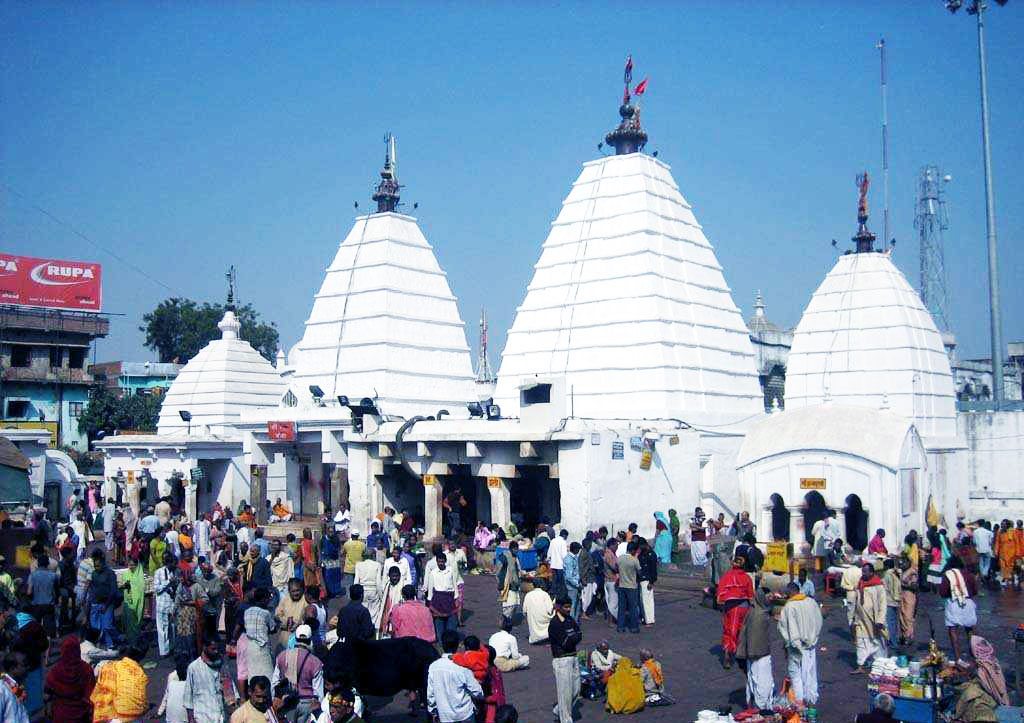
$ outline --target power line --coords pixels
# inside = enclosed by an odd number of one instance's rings
[[[154,277],[139,267],[94,240],[67,222],[58,217],[33,201],[24,194],[4,183],[0,183],[1,187],[18,197],[35,210],[82,239],[147,279],[160,286],[172,293],[182,295],[181,293],[164,282]]]

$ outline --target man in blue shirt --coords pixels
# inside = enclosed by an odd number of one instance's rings
[[[147,506],[146,513],[139,521],[137,528],[141,536],[148,542],[152,537],[159,530],[161,526],[159,518],[155,515],[152,506]]]
[[[570,544],[568,553],[563,560],[563,568],[564,586],[571,603],[571,615],[578,623],[581,616],[580,596],[582,587],[580,576],[579,557],[581,545],[575,541]]]
[[[381,530],[379,522],[375,521],[371,525],[371,531],[366,540],[366,544],[368,549],[376,551],[381,550],[383,554],[377,554],[376,558],[378,562],[382,562],[389,552],[390,542],[389,536]]]

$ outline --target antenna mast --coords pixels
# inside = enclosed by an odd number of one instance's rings
[[[890,234],[889,195],[889,167],[887,121],[887,86],[885,41],[882,37],[877,45],[880,51],[881,77],[882,138],[883,184],[883,249],[893,240]]]
[[[919,177],[915,219],[915,227],[919,233],[920,251],[920,294],[924,305],[931,314],[936,325],[941,332],[950,331],[947,287],[944,260],[944,242],[943,233],[949,226],[944,187],[951,177],[943,174],[937,166],[929,165],[921,169]]]
[[[480,349],[478,363],[477,383],[484,385],[495,383],[496,379],[491,366],[488,355],[488,324],[486,314],[486,310],[482,307],[479,325],[480,331]]]

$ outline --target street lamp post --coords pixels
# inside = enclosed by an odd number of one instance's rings
[[[984,11],[988,8],[984,0],[971,0],[966,12],[976,16],[977,20],[981,97],[983,154],[984,158],[988,262],[990,301],[991,350],[993,378],[993,401],[997,410],[1004,399],[1004,381],[1002,335],[998,283],[998,264],[994,206],[994,196],[992,180],[987,87],[987,77],[984,42]],[[954,14],[962,5],[964,0],[947,0],[946,7]],[[1002,6],[1007,0],[995,0]]]

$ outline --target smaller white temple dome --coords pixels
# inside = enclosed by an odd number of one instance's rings
[[[956,437],[955,398],[949,360],[940,333],[918,295],[892,261],[889,253],[870,252],[842,255],[812,297],[794,333],[786,377],[785,408],[789,410],[830,401],[878,409],[886,403],[892,411],[913,421],[928,445],[929,438],[949,439]]]
[[[191,434],[201,434],[207,430],[218,435],[232,434],[242,409],[277,405],[286,387],[274,367],[247,342],[238,338],[240,324],[233,310],[229,309],[217,327],[221,330],[221,338],[210,342],[182,368],[166,394],[161,407],[157,435],[182,435],[191,430]],[[182,419],[182,410],[191,415],[190,423]]]

